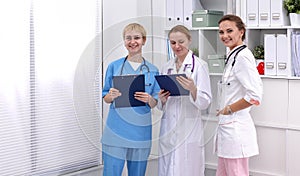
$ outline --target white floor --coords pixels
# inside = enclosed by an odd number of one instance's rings
[[[102,167],[100,166],[98,167],[92,168],[85,170],[70,174],[64,176],[102,176]],[[151,159],[153,160],[149,160],[146,173],[146,176],[157,176],[157,172],[158,168],[157,159]],[[205,174],[207,176],[215,176],[215,172],[214,170],[206,169]],[[126,167],[124,167],[124,171],[122,176],[127,176]]]

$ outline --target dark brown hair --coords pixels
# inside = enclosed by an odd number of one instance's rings
[[[243,42],[245,39],[246,27],[241,18],[238,16],[230,14],[229,14],[224,16],[219,20],[218,24],[219,24],[224,21],[230,21],[235,22],[236,26],[239,30],[240,31],[242,31],[243,29],[244,33],[242,37]]]

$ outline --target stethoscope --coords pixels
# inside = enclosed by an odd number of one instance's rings
[[[233,53],[236,53],[234,57],[234,59],[232,63],[232,68],[235,64],[236,60],[236,58],[239,52],[245,48],[246,48],[246,45],[243,45],[237,48],[233,51],[232,51],[228,57],[227,58],[225,62],[225,66],[227,64],[229,60]]]
[[[194,71],[195,61],[194,52],[192,55],[192,62],[191,75]],[[188,65],[189,64],[185,64],[183,71],[185,72]]]
[[[228,82],[229,76],[231,73],[236,61],[236,58],[240,51],[242,51],[245,47],[246,49],[246,45],[241,45],[243,46],[240,46],[231,52],[228,56],[225,61],[225,66],[226,64],[228,68],[228,63],[230,58],[231,58],[233,54],[235,54],[233,60],[233,61],[231,65],[231,69],[229,71],[227,75],[227,77],[226,81],[225,78],[226,76],[223,76],[222,80],[218,82],[217,87],[218,85],[217,98],[218,98],[217,103],[217,107],[219,110],[225,105],[221,103],[224,101],[224,90],[225,92],[227,88],[225,87],[230,86],[230,82]],[[223,75],[225,75],[226,71],[225,69]]]
[[[232,51],[226,59],[225,64],[226,65],[227,65],[231,56],[235,53],[235,55],[233,59],[233,61],[231,65],[231,68],[228,74],[228,76],[231,72],[235,64],[237,55],[238,55],[240,51],[241,51],[248,46],[244,45],[243,45],[239,47]],[[221,81],[221,83],[223,82],[228,85],[230,85],[230,83],[226,81]]]
[[[192,55],[192,62],[191,75],[194,71],[195,63],[195,57],[193,52]],[[185,64],[183,70],[185,72],[187,68],[190,64]],[[166,74],[171,74],[171,70],[173,69],[168,69],[168,73]]]
[[[146,68],[147,69],[148,77],[148,83],[150,80],[150,74],[149,76],[150,72],[150,68],[146,65],[146,61],[142,56],[143,62],[144,63],[140,65],[140,71],[141,75],[143,72],[143,68]],[[120,75],[123,75],[123,71],[125,63],[128,57],[129,56],[126,56],[121,67]],[[150,86],[153,84],[150,83],[149,84],[145,84],[146,86]]]

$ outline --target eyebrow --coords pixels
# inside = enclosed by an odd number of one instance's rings
[[[129,35],[124,36],[127,37],[143,37],[140,35],[131,35],[133,36]]]

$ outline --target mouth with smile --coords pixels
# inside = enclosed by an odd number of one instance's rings
[[[223,39],[223,43],[227,44],[227,43],[231,42],[231,39]]]
[[[133,49],[138,48],[139,45],[137,44],[132,44],[128,46],[130,47],[129,48]]]
[[[185,51],[182,49],[178,49],[174,51],[177,53],[175,54],[179,54]]]

